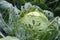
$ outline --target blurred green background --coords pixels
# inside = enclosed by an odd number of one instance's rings
[[[60,16],[60,0],[5,0],[11,3],[15,6],[18,6],[16,7],[20,9],[22,5],[23,5],[27,2],[29,2],[34,5],[36,5],[43,9],[44,10],[49,10],[53,12],[55,16]]]

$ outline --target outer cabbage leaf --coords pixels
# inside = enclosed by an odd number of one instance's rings
[[[12,37],[8,36],[0,39],[1,40],[20,40],[15,37]]]

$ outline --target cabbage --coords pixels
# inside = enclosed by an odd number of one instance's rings
[[[25,25],[34,27],[35,28],[43,29],[44,30],[47,26],[46,25],[48,25],[49,23],[48,19],[46,18],[45,15],[42,14],[42,12],[38,12],[38,11],[31,12],[27,14],[24,17],[20,19],[20,22]],[[36,26],[37,26],[37,27]],[[43,26],[43,27],[42,27]],[[46,26],[46,27],[45,26]]]
[[[19,37],[20,37],[21,40],[54,40],[58,33],[57,27],[54,26],[53,23],[50,23],[50,21],[47,19],[47,17],[43,14],[44,13],[39,11],[39,10],[37,10],[27,13],[23,17],[18,20],[20,21],[20,28],[22,28],[20,29],[22,32],[20,32],[20,34],[17,35],[20,35]],[[21,16],[21,15],[20,16]],[[24,30],[23,29],[24,29]],[[19,32],[19,31],[18,32]]]

